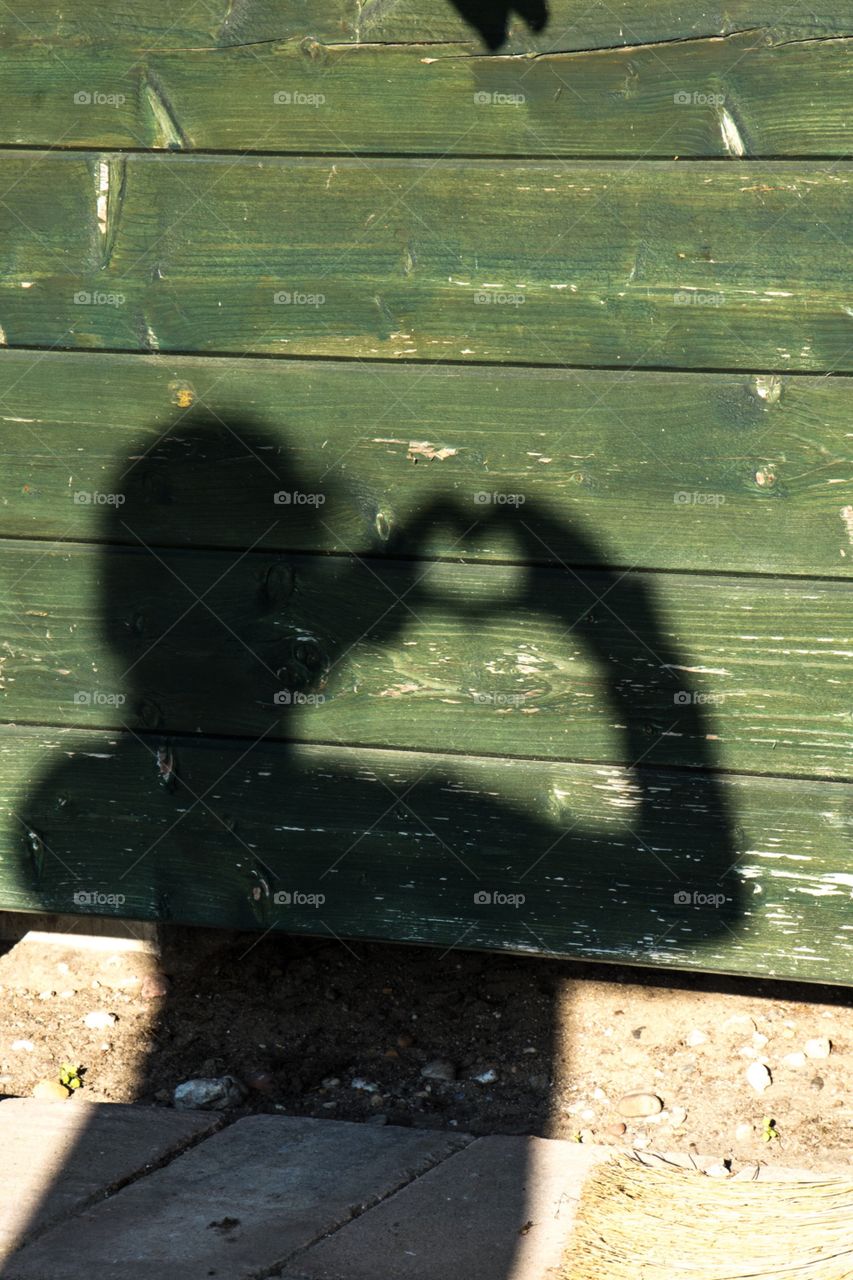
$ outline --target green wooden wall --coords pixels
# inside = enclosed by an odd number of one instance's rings
[[[0,905],[8,909],[73,912],[506,950],[853,983],[853,809],[850,804],[853,521],[852,11],[739,0],[726,6],[633,0],[579,6],[554,0],[540,32],[514,15],[475,31],[448,0],[389,5],[377,0],[217,0],[188,7],[25,0],[0,12]]]

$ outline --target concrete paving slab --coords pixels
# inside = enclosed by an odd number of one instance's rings
[[[92,1104],[76,1098],[64,1103],[43,1103],[30,1099],[6,1099],[0,1102],[0,1256],[4,1258],[24,1241],[87,1206],[214,1129],[222,1122],[215,1116],[124,1104]]]
[[[585,1177],[595,1163],[613,1153],[611,1149],[536,1138],[494,1136],[479,1139],[429,1173],[293,1261],[282,1273],[282,1280],[386,1280],[446,1280],[457,1275],[467,1280],[543,1280],[560,1261]]]
[[[397,1280],[445,1280],[456,1275],[468,1280],[550,1280],[558,1275],[560,1262],[569,1237],[583,1183],[595,1164],[614,1156],[614,1148],[524,1137],[484,1137],[291,1262],[281,1273],[281,1280]],[[794,1169],[762,1167],[761,1180],[805,1180],[819,1176]],[[690,1158],[641,1154],[651,1164],[661,1159],[695,1168]],[[743,1169],[738,1176],[755,1177],[755,1166]],[[718,1161],[700,1158],[697,1162],[701,1169]]]
[[[3,1280],[144,1280],[180,1275],[181,1280],[234,1280],[268,1274],[292,1256],[471,1142],[465,1135],[278,1116],[257,1116],[240,1120],[171,1163],[25,1247],[9,1261]]]

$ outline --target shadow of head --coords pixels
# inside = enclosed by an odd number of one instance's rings
[[[489,49],[498,50],[507,39],[511,12],[516,11],[534,33],[545,30],[549,17],[547,4],[542,0],[497,0],[451,0],[454,6],[465,21],[477,31]]]
[[[127,712],[138,729],[158,730],[168,722],[195,731],[244,730],[257,716],[260,707],[282,715],[287,689],[310,685],[325,661],[317,645],[286,626],[287,603],[297,589],[297,567],[276,548],[318,547],[324,540],[323,511],[334,502],[331,487],[307,478],[280,433],[273,435],[245,416],[225,422],[218,418],[187,416],[152,440],[147,436],[123,463],[112,488],[122,501],[105,509],[102,536],[114,549],[101,561],[102,639],[122,661]]]

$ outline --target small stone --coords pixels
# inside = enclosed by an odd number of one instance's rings
[[[495,1083],[498,1078],[497,1071],[493,1068],[488,1068],[471,1077],[476,1082],[483,1085],[487,1085]]]
[[[646,1135],[639,1135],[633,1139],[632,1146],[641,1149],[648,1147],[650,1145],[651,1139]]]
[[[782,1059],[782,1063],[785,1067],[793,1069],[799,1069],[805,1066],[808,1061],[804,1052],[796,1051],[785,1055]]]
[[[693,1028],[685,1038],[685,1044],[692,1048],[706,1043],[708,1038],[706,1034],[697,1028]]]
[[[581,1143],[589,1144],[594,1142],[594,1134],[592,1130],[588,1128],[582,1128],[579,1132],[579,1139]]]
[[[183,1110],[199,1109],[204,1110],[221,1110],[240,1105],[245,1097],[246,1091],[242,1084],[231,1075],[218,1078],[198,1078],[184,1082],[176,1087],[173,1096],[173,1104],[176,1109]]]
[[[675,1127],[679,1127],[685,1123],[687,1116],[687,1111],[682,1107],[677,1106],[669,1109],[669,1119],[671,1124]]]
[[[638,1091],[624,1095],[617,1103],[616,1108],[620,1115],[630,1118],[640,1118],[660,1113],[663,1108],[662,1100],[656,1095],[650,1093]]]
[[[368,1081],[361,1077],[353,1077],[351,1081],[350,1087],[358,1091],[374,1094],[379,1092],[379,1088],[378,1084]]]
[[[724,1164],[718,1163],[707,1167],[704,1171],[705,1175],[716,1178],[728,1178],[732,1176],[732,1169]]]
[[[607,1101],[607,1096],[604,1091],[600,1087],[596,1087],[593,1092],[593,1096],[595,1100],[600,1101]]]
[[[32,1041],[24,1039],[19,1039],[12,1042],[11,1047],[12,1051],[17,1051],[32,1052],[34,1049],[34,1045]]]
[[[263,1094],[269,1094],[275,1091],[276,1084],[275,1077],[268,1071],[259,1069],[251,1071],[244,1077],[245,1083],[250,1089]]]
[[[735,1133],[736,1142],[743,1143],[750,1141],[754,1135],[754,1129],[752,1124],[744,1122],[737,1126]]]
[[[169,994],[170,982],[166,974],[155,972],[146,975],[141,984],[140,994],[142,998],[148,1000],[162,998]]]
[[[101,1011],[93,1011],[85,1015],[83,1020],[85,1025],[92,1029],[104,1029],[114,1025],[117,1021],[117,1016],[112,1013]]]
[[[456,1080],[456,1070],[451,1062],[444,1060],[434,1060],[423,1067],[420,1073],[421,1077],[428,1079],[446,1082],[452,1082]]]
[[[827,1059],[830,1055],[832,1046],[830,1040],[825,1037],[819,1037],[808,1040],[804,1046],[804,1051],[806,1056],[811,1059]]]
[[[337,1077],[326,1077],[321,1082],[321,1088],[326,1090],[340,1087],[342,1081]]]
[[[745,1074],[748,1082],[757,1093],[762,1094],[772,1083],[772,1078],[767,1066],[757,1060],[750,1065]]]
[[[70,1095],[70,1091],[56,1080],[45,1079],[37,1083],[33,1090],[33,1098],[40,1101],[57,1102],[65,1101]]]
[[[56,992],[52,990],[44,990],[46,991],[39,992],[37,998],[42,1001],[50,999],[56,996]]]
[[[759,1049],[765,1047],[768,1042],[768,1037],[762,1033],[756,1032],[753,1034],[752,1041],[754,1046]]]
[[[810,1088],[816,1091],[821,1091],[824,1087],[824,1079],[817,1075],[810,1080]]]
[[[580,1118],[588,1123],[594,1121],[596,1114],[594,1109],[586,1107],[580,1111]]]
[[[605,1134],[616,1137],[624,1135],[626,1131],[627,1127],[624,1122],[616,1122],[618,1123],[608,1124],[604,1130]]]

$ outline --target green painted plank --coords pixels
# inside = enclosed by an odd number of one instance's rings
[[[0,352],[0,536],[135,541],[98,501],[74,501],[77,496],[123,491],[139,466],[161,499],[135,513],[135,530],[148,545],[193,545],[201,528],[214,545],[270,549],[453,556],[486,560],[518,558],[518,516],[528,525],[521,550],[531,562],[564,558],[577,565],[849,576],[853,570],[852,385],[849,379],[667,373],[387,366],[375,364],[55,353]],[[271,465],[281,490],[322,496],[322,524],[312,505],[292,504],[267,531],[257,515],[267,510]],[[453,521],[442,517],[441,504],[453,506]],[[176,465],[191,450],[192,467]]]
[[[0,902],[4,908],[103,914],[217,925],[492,949],[840,983],[853,983],[849,850],[853,827],[847,788],[836,784],[423,755],[255,744],[254,748],[194,738],[168,744],[176,781],[170,790],[157,784],[156,740],[69,731],[4,729],[0,735]]]
[[[850,40],[800,41],[755,30],[721,39],[536,56],[470,56],[457,45],[328,44],[300,38],[272,45],[186,47],[171,53],[160,43],[141,55],[131,42],[67,44],[67,39],[48,41],[17,27],[24,36],[3,51],[0,144],[298,152],[302,151],[541,156],[722,156],[849,155],[853,136],[848,107],[853,88]]]
[[[0,293],[0,320],[7,344],[413,359],[818,371],[853,369],[853,320],[850,314],[850,165],[777,162],[661,164],[385,160],[249,159],[136,155],[104,159],[88,153],[6,152],[0,170],[6,192],[0,212],[6,270]]]
[[[436,0],[304,0],[219,0],[177,7],[166,0],[151,0],[143,6],[103,5],[96,0],[75,0],[73,7],[53,0],[18,0],[13,11],[4,12],[0,29],[8,41],[32,38],[56,43],[56,57],[79,44],[129,44],[135,58],[154,48],[178,49],[188,45],[227,46],[309,37],[324,41],[367,42],[457,41],[474,48],[483,48],[482,29],[464,15],[488,12],[489,6]],[[837,0],[816,11],[797,2],[782,9],[770,0],[731,0],[724,9],[694,0],[612,0],[579,6],[572,0],[547,0],[547,21],[539,30],[514,10],[504,5],[492,5],[498,35],[507,34],[502,51],[515,52],[593,48],[731,34],[758,27],[813,40],[850,33],[850,10]]]
[[[722,768],[735,771],[847,778],[853,758],[848,674],[853,647],[850,587],[845,583],[453,563],[221,552],[9,542],[0,545],[3,717],[11,721],[289,738],[307,741],[431,750],[438,745],[463,753]],[[150,498],[151,486],[144,474],[124,505],[105,518],[135,533],[137,509]],[[522,515],[515,530],[520,548],[550,535],[544,513],[534,536]],[[269,488],[263,505],[258,494],[259,530],[278,519]],[[199,523],[196,536],[206,542],[210,532]]]

